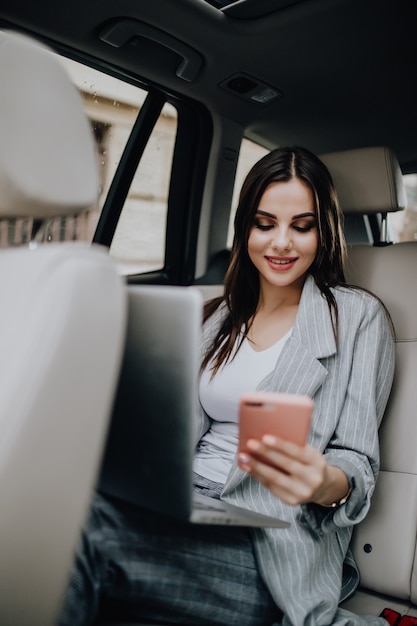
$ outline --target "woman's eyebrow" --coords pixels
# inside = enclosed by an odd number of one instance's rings
[[[261,215],[266,217],[269,218],[276,220],[276,216],[265,211],[259,210],[257,210],[256,213],[257,215]]]
[[[305,212],[307,213],[303,213],[295,215],[290,219],[294,220],[292,221],[305,218],[310,217],[314,218],[316,217],[315,213],[311,212]],[[268,218],[276,220],[277,216],[261,210],[257,210],[256,213],[257,215],[261,215]]]
[[[293,216],[292,220],[302,219],[304,218],[311,217],[315,218],[316,217],[315,213],[311,212],[305,212],[307,213],[298,214],[294,216]]]

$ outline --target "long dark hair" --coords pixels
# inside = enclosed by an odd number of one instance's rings
[[[250,320],[254,316],[258,304],[260,284],[258,271],[250,260],[247,249],[248,239],[261,198],[270,183],[291,181],[295,177],[304,182],[312,190],[316,214],[318,237],[318,248],[315,260],[309,270],[322,294],[327,299],[336,338],[338,316],[337,305],[330,288],[340,285],[345,285],[345,273],[346,245],[343,232],[343,216],[339,204],[331,175],[320,159],[308,150],[300,147],[282,147],[272,151],[257,162],[249,172],[243,184],[234,221],[234,236],[230,262],[225,278],[224,295],[209,302],[205,307],[204,320],[208,319],[224,300],[228,309],[228,313],[212,345],[203,358],[202,369],[213,359],[213,376],[221,366],[231,358],[236,342],[239,336],[238,350],[249,329]]]

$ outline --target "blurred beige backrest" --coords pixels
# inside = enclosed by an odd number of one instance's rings
[[[415,563],[417,530],[417,317],[417,242],[405,242],[386,246],[352,245],[348,252],[348,281],[369,289],[380,297],[390,312],[396,332],[396,372],[391,398],[380,429],[381,455],[381,470],[369,515],[355,532],[353,544],[354,553],[361,572],[361,586],[377,594],[385,594],[399,600],[405,606],[417,603],[417,571]],[[395,155],[388,148],[366,148],[326,155],[322,158],[333,174],[343,211],[366,214],[405,209],[405,196],[400,169]],[[386,598],[381,606],[387,606]]]
[[[28,247],[0,250],[0,377],[1,381],[0,406],[0,624],[4,626],[52,626],[56,621],[96,478],[119,369],[124,340],[126,307],[124,286],[105,249],[79,243],[47,244],[32,242]],[[0,32],[0,219],[30,216],[40,221],[55,216],[73,215],[89,208],[96,201],[98,182],[94,141],[79,96],[56,57],[41,45],[14,33]]]

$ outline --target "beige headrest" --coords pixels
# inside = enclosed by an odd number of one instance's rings
[[[396,155],[387,147],[373,147],[356,149],[325,154],[320,156],[332,175],[343,213],[350,213],[371,214],[385,212],[393,212],[404,209],[406,205],[406,197],[401,170]]]
[[[77,214],[89,208],[96,202],[98,190],[98,176],[96,152],[90,125],[85,115],[80,95],[71,82],[58,58],[42,45],[25,36],[11,32],[0,31],[0,82],[1,86],[0,115],[0,218],[33,217],[41,219],[50,217]]]

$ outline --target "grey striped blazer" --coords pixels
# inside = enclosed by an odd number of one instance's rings
[[[361,521],[368,511],[379,467],[378,428],[390,393],[394,369],[394,342],[385,311],[377,299],[365,292],[341,287],[334,290],[339,312],[339,334],[336,346],[327,302],[321,294],[313,278],[309,276],[305,283],[292,335],[286,344],[273,371],[261,382],[258,389],[306,394],[314,398],[315,405],[310,443],[325,453],[328,463],[339,467],[347,474],[353,492],[346,504],[336,509],[327,509],[316,505],[288,506],[273,496],[259,483],[237,467],[235,460],[221,497],[233,503],[290,521],[290,529],[257,529],[253,531],[255,549],[261,574],[273,597],[284,613],[283,626],[324,625],[385,624],[384,619],[360,617],[338,608],[338,604],[358,583],[359,576],[348,551],[353,526]],[[203,352],[213,339],[226,310],[221,306],[206,323],[203,330]],[[196,443],[211,424],[209,417],[201,410],[197,417]],[[348,581],[342,591],[342,576]]]

